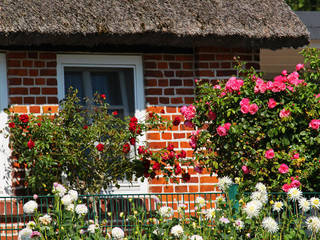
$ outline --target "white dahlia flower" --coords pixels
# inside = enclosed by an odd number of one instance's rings
[[[75,211],[77,214],[82,215],[86,215],[88,213],[88,209],[85,204],[80,204],[76,206]]]
[[[114,239],[119,240],[123,239],[124,237],[124,232],[121,228],[117,227],[114,227],[112,230],[111,234]]]
[[[73,201],[77,201],[78,199],[78,192],[74,190],[69,190],[68,194],[70,195]]]
[[[39,222],[43,225],[49,225],[51,223],[52,219],[50,215],[46,214],[44,216],[40,217],[39,218]]]
[[[172,227],[170,232],[173,236],[178,237],[182,236],[183,232],[184,232],[182,227],[179,225],[174,225],[176,226]]]
[[[68,211],[73,212],[74,212],[75,206],[72,202],[71,204],[67,205],[65,209]]]
[[[278,223],[271,217],[265,217],[262,222],[262,225],[264,229],[270,233],[276,233],[279,229]]]
[[[160,208],[159,211],[160,216],[165,218],[169,218],[173,216],[173,209],[170,207],[164,206]]]
[[[299,200],[302,196],[302,192],[297,188],[292,188],[288,190],[288,196],[290,200],[295,201]]]
[[[311,232],[318,233],[320,230],[320,219],[318,217],[314,216],[310,217],[306,219],[306,223],[308,230],[313,231]]]
[[[33,221],[29,221],[26,226],[27,228],[32,229],[36,226],[36,223]]]
[[[282,201],[276,201],[275,203],[274,201],[273,207],[273,211],[275,211],[279,212],[283,209],[283,205],[284,205]]]
[[[71,195],[67,194],[65,195],[61,198],[61,200],[62,204],[66,206],[70,205],[73,201],[73,197]]]
[[[218,184],[217,184],[220,189],[225,192],[226,191],[227,191],[229,187],[233,184],[233,182],[231,178],[227,176],[220,178],[218,178]]]
[[[266,187],[263,183],[260,182],[256,184],[255,188],[260,192],[266,193],[267,192],[267,188]]]
[[[310,199],[311,206],[314,208],[319,209],[320,207],[320,202],[319,198],[313,197]]]
[[[211,208],[207,210],[206,213],[206,219],[208,220],[212,220],[215,216],[215,209]]]
[[[53,189],[53,193],[56,194],[57,194],[61,197],[65,195],[67,191],[65,187],[62,185],[58,183],[54,183]]]
[[[262,203],[261,202],[256,200],[251,200],[253,201],[248,202],[244,208],[245,209],[243,209],[248,216],[249,218],[256,217],[259,215],[262,205]]]
[[[197,197],[196,199],[196,203],[200,206],[198,207],[204,207],[205,205],[205,199],[201,197]]]
[[[95,224],[90,224],[88,227],[87,231],[90,233],[94,234],[97,228],[98,229],[99,229],[99,225]]]
[[[38,207],[37,201],[36,203],[34,200],[32,200],[28,201],[28,202],[24,204],[23,209],[24,213],[29,214],[31,214],[35,212]]]
[[[202,240],[204,239],[200,236],[198,235],[194,235],[190,237],[190,240]]]
[[[268,201],[268,197],[267,192],[257,191],[256,191],[252,193],[250,197],[253,200],[257,200],[263,203],[264,204],[266,204]]]
[[[301,198],[300,200],[299,198],[299,208],[303,210],[303,212],[306,212],[310,210],[310,205],[311,205],[309,201],[305,198]]]
[[[18,239],[19,240],[29,240],[31,239],[31,235],[33,231],[31,231],[33,230],[29,228],[25,228],[23,229],[19,232]]]

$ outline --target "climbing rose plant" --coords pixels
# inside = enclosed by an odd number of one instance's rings
[[[226,82],[220,82],[213,84],[206,81],[196,80],[196,99],[192,105],[182,107],[181,112],[184,116],[186,126],[194,128],[195,132],[191,134],[190,145],[194,150],[195,160],[191,161],[195,166],[206,167],[221,176],[228,175],[232,177],[239,177],[243,182],[242,186],[246,189],[259,181],[263,181],[274,191],[282,190],[287,191],[291,188],[302,186],[303,190],[310,191],[320,191],[320,136],[319,132],[320,124],[320,92],[319,87],[316,83],[320,81],[319,74],[320,65],[319,56],[319,50],[306,49],[303,53],[305,57],[305,64],[298,64],[295,71],[290,73],[284,70],[272,80],[263,79],[262,74],[256,72],[253,68],[246,70],[244,63],[238,62],[237,69],[240,77],[232,77]]]

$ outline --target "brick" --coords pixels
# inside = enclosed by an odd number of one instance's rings
[[[175,186],[175,192],[181,193],[179,192],[186,192],[184,193],[188,192],[187,187],[188,186]]]
[[[164,89],[164,95],[174,95],[174,89],[172,88],[167,88],[169,89]]]
[[[27,69],[8,69],[8,75],[24,76],[27,76],[28,74],[28,73]]]
[[[48,104],[58,104],[58,98],[56,97],[48,97]]]
[[[31,60],[24,60],[22,63],[23,67],[33,67],[33,61]]]
[[[38,52],[28,52],[28,58],[37,59],[38,57]]]
[[[157,80],[155,79],[146,79],[145,81],[145,85],[148,86],[157,86]]]
[[[149,88],[151,89],[146,89],[146,95],[162,95],[162,89],[160,88]]]
[[[208,192],[215,191],[215,186],[211,185],[200,185],[200,192]]]
[[[56,69],[40,69],[40,76],[56,76]]]
[[[227,62],[223,62],[220,64],[221,68],[231,68],[231,63]]]
[[[46,66],[49,67],[56,67],[57,66],[57,62],[55,61],[50,61],[52,62],[47,62]]]
[[[183,63],[183,69],[192,69],[193,67],[193,63],[189,62],[191,63]]]
[[[145,56],[144,54],[144,60],[162,60],[162,55],[150,55],[146,54]]]
[[[192,104],[194,102],[194,98],[192,97],[185,97],[184,100],[185,103],[188,104]]]
[[[27,95],[28,93],[28,88],[17,87],[15,88],[9,88],[9,94],[12,95],[18,95],[16,94],[23,95]]]
[[[21,78],[8,78],[8,81],[9,85],[21,85],[22,81]]]
[[[149,144],[150,148],[155,149],[161,149],[166,147],[166,142],[149,142]]]
[[[180,97],[174,97],[176,98],[171,98],[171,103],[174,104],[182,104],[183,103],[183,99]]]
[[[180,139],[185,138],[185,133],[175,133],[173,134],[174,138],[175,139]]]
[[[28,113],[28,111],[27,106],[19,106],[17,105],[10,108],[11,113],[12,112],[17,113]]]
[[[197,186],[192,185],[190,186],[189,187],[189,192],[199,192],[199,187]]]
[[[150,186],[149,188],[150,192],[155,193],[161,193],[162,191],[162,186]]]
[[[152,71],[149,70],[145,71],[145,76],[148,77],[163,77],[163,75],[161,71]]]
[[[170,101],[168,97],[160,97],[159,100],[160,104],[169,104]]]
[[[170,62],[169,65],[170,69],[181,69],[181,63],[177,62]]]
[[[260,64],[258,63],[246,63],[246,68],[248,69],[252,67],[256,69],[260,69]]]
[[[146,101],[147,103],[155,105],[159,103],[158,100],[158,98],[156,97],[146,97]]]
[[[162,139],[165,140],[171,140],[172,138],[172,133],[168,132],[164,133],[162,133],[161,136]]]
[[[200,179],[200,183],[217,183],[218,181],[217,177],[213,176],[201,176]]]
[[[194,89],[186,88],[177,88],[176,90],[176,94],[183,95],[193,95],[194,93]]]
[[[188,180],[188,183],[198,183],[199,182],[199,178],[197,177],[191,177],[189,182]]]
[[[156,68],[157,66],[155,62],[144,62],[144,68]]]
[[[57,113],[58,111],[58,106],[42,106],[42,109],[43,113]]]
[[[165,178],[161,177],[157,178],[155,178],[150,180],[149,183],[152,184],[166,184],[166,182]]]
[[[180,142],[180,148],[191,148],[189,142]]]
[[[36,85],[44,85],[45,83],[45,79],[43,78],[37,78],[35,79]]]
[[[46,102],[46,97],[36,97],[36,104],[45,104]],[[40,89],[39,90],[40,92]]]
[[[158,81],[158,85],[162,87],[167,86],[168,86],[168,79],[159,79]]]
[[[10,104],[22,104],[22,97],[10,97]]]
[[[209,67],[212,68],[217,69],[215,68],[219,68],[219,62],[211,62],[210,64],[209,62]]]
[[[30,106],[29,109],[30,109],[30,113],[40,113],[40,106]]]
[[[200,55],[196,55],[196,59],[201,60],[208,60],[210,61],[215,60],[215,54],[198,54]]]
[[[34,104],[35,102],[35,98],[33,97],[24,97],[23,100],[24,104]]]
[[[176,113],[177,112],[177,108],[176,107],[172,107],[168,106],[166,108],[166,112],[169,113]]]
[[[35,67],[45,67],[45,62],[43,61],[35,61],[34,64]]]
[[[30,94],[32,94],[36,95],[40,94],[40,88],[30,88]]]
[[[231,77],[232,75],[236,75],[237,73],[237,71],[235,70],[217,70],[217,76],[226,76]]]
[[[195,68],[208,68],[209,67],[209,63],[205,62],[198,62],[196,63],[195,64]]]
[[[47,81],[47,85],[51,86],[56,85],[57,85],[57,79],[55,78],[48,78]]]
[[[162,113],[164,112],[164,107],[160,106],[150,106],[147,108],[147,112]]]
[[[7,53],[7,58],[26,58],[27,55],[26,52],[11,52]]]
[[[216,60],[233,60],[234,56],[232,55],[220,54],[222,55],[216,55]]]
[[[172,71],[165,71],[164,73],[165,77],[173,77],[174,76],[174,72]]]
[[[166,62],[159,62],[157,65],[158,69],[167,69],[168,67],[168,63]]]
[[[39,71],[36,69],[29,69],[29,76],[38,76],[39,75]]]
[[[177,55],[176,58],[177,61],[192,61],[193,59],[193,55]]]
[[[34,79],[32,78],[23,78],[23,85],[34,85]]]
[[[176,56],[174,55],[164,55],[163,58],[164,60],[173,61],[175,60]]]
[[[40,53],[39,56],[40,59],[56,59],[56,53],[43,52],[45,53]]]
[[[173,193],[174,191],[174,190],[173,186],[171,186],[165,185],[164,188],[164,192],[167,193]]]
[[[43,95],[56,95],[57,93],[57,88],[42,88],[41,91]]]
[[[182,80],[178,79],[171,79],[170,82],[170,86],[182,86]]]
[[[147,139],[152,140],[160,140],[160,133],[147,133]]]
[[[187,80],[183,80],[183,85],[186,86],[194,86],[194,81],[191,79],[185,79]]]
[[[176,74],[177,77],[190,77],[194,76],[193,71],[177,71]]]
[[[8,60],[7,62],[7,66],[10,67],[20,67],[21,66],[21,62],[18,60]]]
[[[213,71],[207,70],[199,70],[201,71],[197,71],[196,74],[197,76],[201,77],[202,76],[206,77],[206,76],[210,77],[214,77],[215,75]]]

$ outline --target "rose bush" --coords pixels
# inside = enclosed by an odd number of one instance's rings
[[[214,85],[208,82],[199,80],[196,81],[196,101],[191,105],[182,107],[181,112],[185,118],[185,125],[196,130],[191,136],[190,145],[194,150],[195,160],[191,161],[194,165],[199,165],[209,168],[214,173],[236,177],[241,177],[245,189],[259,181],[265,181],[273,191],[281,191],[280,182],[287,191],[287,186],[292,187],[292,178],[296,179],[294,183],[301,182],[304,190],[313,191],[320,191],[320,136],[319,132],[320,122],[320,90],[318,85],[320,69],[319,50],[312,50],[308,49],[303,52],[305,56],[305,64],[298,64],[295,71],[289,73],[285,70],[272,80],[264,80],[261,73],[257,73],[253,68],[246,70],[244,63],[238,62],[237,69],[240,77],[232,77],[225,83],[221,81]]]

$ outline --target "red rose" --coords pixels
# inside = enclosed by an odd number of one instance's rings
[[[9,128],[15,128],[15,123],[13,122],[9,122]]]
[[[181,167],[178,163],[176,166],[175,164],[175,175],[179,175],[182,171]]]
[[[41,127],[41,123],[37,123],[38,127]]]
[[[187,182],[190,181],[190,177],[191,178],[189,173],[183,173],[182,176],[183,181]]]
[[[123,151],[125,154],[129,153],[130,149],[130,145],[127,143],[123,145]]]
[[[22,114],[21,116],[20,114],[19,120],[23,123],[28,123],[29,121],[29,116],[26,114]]]
[[[141,133],[141,129],[139,125],[136,130],[136,133],[139,134]]]
[[[173,151],[174,149],[174,145],[173,144],[169,144],[169,146],[167,148],[168,151]]]
[[[173,122],[173,125],[176,126],[178,126],[179,125],[181,121],[180,117],[177,116],[177,118],[176,116]]]
[[[145,152],[145,150],[143,146],[139,146],[138,149],[138,153],[140,154],[144,154]]]
[[[175,154],[172,150],[169,154],[169,159],[173,159],[175,156]]]
[[[88,127],[86,124],[84,127],[83,125],[83,129],[86,129],[84,130],[88,129]]]
[[[161,165],[159,164],[161,163],[155,162],[152,167],[152,168],[154,171],[159,170],[160,170]]]
[[[152,112],[151,113],[150,111],[149,116],[151,119],[154,115],[154,113]]]
[[[186,153],[183,149],[179,155],[180,158],[186,158]]]
[[[136,123],[132,122],[130,122],[129,125],[129,129],[131,132],[135,132],[136,128]]]
[[[96,149],[101,152],[104,150],[104,145],[100,143],[100,145],[99,143],[96,147]]]
[[[165,110],[163,108],[160,113],[164,114],[165,112]]]
[[[131,145],[135,145],[136,140],[133,136],[131,139],[130,137],[130,141],[129,139]]]
[[[29,149],[32,149],[35,145],[35,143],[30,139],[27,144]]]
[[[113,116],[117,116],[118,114],[118,112],[117,111],[113,111],[112,114]]]
[[[101,94],[100,97],[105,100],[106,99],[106,95],[105,94]]]
[[[138,121],[137,118],[133,116],[130,120],[130,122],[135,123],[139,122]]]

